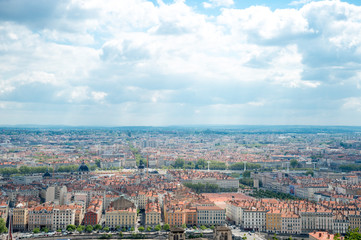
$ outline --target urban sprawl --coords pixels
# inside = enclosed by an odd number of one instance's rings
[[[332,239],[339,234],[340,238],[353,229],[361,230],[361,128],[279,127],[261,127],[205,128],[190,127],[146,128],[42,128],[0,128],[0,221],[0,231],[7,235],[9,227],[16,236],[38,238],[54,235],[76,234],[97,232],[118,234],[134,234],[151,232],[166,233],[175,238],[177,231],[190,238],[201,237],[208,231],[227,229],[232,232],[233,237],[256,239],[275,238],[281,236],[317,239]]]

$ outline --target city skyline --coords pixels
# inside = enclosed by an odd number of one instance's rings
[[[246,125],[327,125],[360,126],[361,108],[361,8],[359,1],[264,1],[211,0],[199,1],[142,1],[87,1],[45,1],[5,0],[0,2],[0,125],[131,126]]]

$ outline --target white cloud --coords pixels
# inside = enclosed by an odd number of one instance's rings
[[[13,12],[3,12],[0,18],[0,102],[9,109],[7,102],[18,102],[25,107],[36,107],[22,103],[36,103],[42,107],[57,103],[58,111],[87,114],[77,109],[86,106],[92,114],[118,111],[112,122],[118,124],[147,123],[133,120],[142,118],[159,123],[188,122],[223,123],[252,122],[259,115],[257,111],[269,114],[270,120],[278,112],[288,112],[284,109],[304,113],[305,104],[301,104],[300,98],[315,100],[316,96],[333,97],[335,102],[343,102],[338,107],[344,110],[349,106],[358,107],[359,93],[352,90],[360,86],[358,71],[361,67],[361,8],[341,1],[323,1],[313,2],[301,1],[290,3],[302,5],[300,9],[272,9],[266,6],[253,6],[243,9],[236,9],[233,0],[211,0],[203,3],[205,7],[221,7],[220,14],[207,15],[186,1],[178,1],[168,4],[159,1],[158,6],[145,0],[123,1],[111,0],[106,3],[99,0],[74,0],[60,4],[54,3],[47,5],[51,13],[38,16],[23,18]],[[324,103],[321,110],[326,112],[331,103]],[[307,108],[318,108],[313,104],[308,104]],[[267,108],[276,110],[267,112]]]
[[[208,8],[223,7],[229,7],[233,5],[234,5],[234,1],[232,0],[210,0],[207,2],[203,2],[203,4],[204,8]]]

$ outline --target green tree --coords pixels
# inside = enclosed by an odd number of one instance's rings
[[[132,228],[129,230],[133,232],[135,229],[134,227],[130,227]]]
[[[307,170],[305,174],[307,176],[311,175],[313,178],[314,174],[314,171],[312,170]]]
[[[298,161],[296,159],[292,159],[290,162],[291,169],[292,168],[296,168],[298,165]]]
[[[93,227],[91,225],[87,225],[85,229],[87,231],[85,232],[91,233],[93,231]]]
[[[209,228],[213,230],[215,229],[215,226],[213,225]]]
[[[103,229],[103,231],[108,232],[109,232],[110,228],[109,230],[109,227],[105,226]]]
[[[7,230],[5,222],[3,218],[0,218],[0,233],[4,233],[8,231],[8,228]]]
[[[175,169],[176,168],[183,168],[185,164],[185,163],[184,159],[180,158],[177,158],[173,165]]]
[[[156,231],[160,231],[161,230],[161,226],[160,225],[156,225],[154,229]]]
[[[33,230],[33,234],[34,232],[35,234],[40,232],[40,229],[38,228],[34,228]]]
[[[84,231],[85,227],[86,226],[80,225],[79,225],[76,230],[80,233]]]
[[[168,231],[170,228],[169,224],[164,224],[163,226],[163,230]]]
[[[180,226],[185,229],[186,227],[187,229],[187,225],[184,223]]]
[[[152,229],[149,225],[149,227],[147,227],[147,231],[149,232],[153,230]]]
[[[40,230],[43,232],[48,233],[49,231],[50,230],[46,227],[44,227]]]
[[[351,231],[350,227],[346,234],[344,238],[346,240],[361,240],[361,233],[359,233],[358,228],[352,229]]]
[[[118,225],[114,228],[118,231],[118,229],[119,231],[121,227]]]
[[[94,227],[95,230],[98,231],[102,229],[102,226],[100,224],[96,224]]]
[[[203,225],[199,227],[203,230],[207,229],[207,227]]]
[[[122,239],[123,236],[123,232],[121,231],[120,230],[119,234]]]
[[[67,231],[72,232],[76,230],[76,226],[71,224],[67,226],[66,229]]]
[[[196,162],[195,167],[197,169],[205,169],[207,165],[206,161],[204,160],[206,159],[200,159]]]
[[[251,176],[251,171],[246,170],[245,172],[244,170],[242,177],[245,178],[250,178]]]
[[[145,230],[143,226],[141,226],[137,229],[141,232],[143,232]]]
[[[101,160],[100,159],[97,159],[93,162],[95,162],[96,167],[101,168]]]
[[[275,233],[272,238],[272,240],[278,240],[277,235],[276,233]]]

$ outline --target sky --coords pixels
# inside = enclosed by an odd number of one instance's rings
[[[85,0],[0,0],[0,125],[32,124],[45,125],[100,126],[226,125],[361,125],[361,1],[257,0]]]

